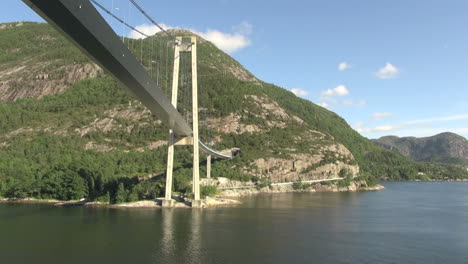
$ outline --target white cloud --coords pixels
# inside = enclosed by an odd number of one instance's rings
[[[205,39],[210,41],[214,43],[218,48],[228,53],[232,53],[238,50],[246,47],[251,44],[250,40],[244,35],[240,33],[226,33],[216,30],[209,29],[205,32],[199,32],[195,31],[195,33],[199,35]]]
[[[387,112],[376,112],[374,113],[373,114],[373,119],[376,121],[382,120],[387,118],[393,115],[393,113]]]
[[[358,130],[362,129],[363,125],[364,127],[364,122],[357,122],[352,125],[352,126],[355,130],[359,132]]]
[[[139,31],[140,31],[145,34],[151,36],[161,31],[157,26],[148,24],[144,24],[134,27]],[[145,36],[134,30],[132,30],[128,35],[129,38],[137,39],[146,38]],[[164,29],[176,28],[178,27],[174,27],[164,24],[160,24],[160,26]]]
[[[318,105],[324,108],[328,108],[327,109],[331,106],[325,102],[321,102],[323,103],[318,103]]]
[[[290,90],[292,91],[291,92],[295,94],[297,96],[307,96],[309,94],[308,91],[298,88],[294,88]]]
[[[354,129],[360,133],[366,134],[381,133],[385,133],[393,131],[406,130],[409,137],[410,136],[431,136],[440,133],[448,131],[455,133],[461,134],[468,133],[468,125],[463,125],[456,127],[451,127],[451,128],[446,125],[437,125],[437,122],[447,122],[468,119],[468,114],[464,114],[460,115],[454,115],[450,116],[438,117],[416,120],[409,121],[398,124],[378,126],[370,128],[365,128],[363,122],[353,125]],[[374,113],[373,118],[384,118],[392,115],[391,113],[384,112],[380,113]]]
[[[253,25],[246,21],[244,21],[239,24],[240,25],[233,26],[234,33],[235,32],[244,35],[250,35],[253,31]]]
[[[326,97],[341,96],[348,95],[349,93],[348,89],[343,85],[340,85],[332,89],[328,89],[328,90],[322,92],[322,96]]]
[[[339,62],[338,69],[339,71],[343,71],[351,68],[351,64],[350,66],[347,62],[341,62],[340,64]]]
[[[389,79],[396,78],[400,72],[400,70],[395,66],[390,63],[387,62],[386,65],[377,72],[375,74],[378,78],[383,79]]]
[[[252,33],[253,27],[249,22],[244,21],[239,24],[233,27],[233,33],[228,33],[213,29],[209,29],[203,32],[198,30],[190,29],[194,33],[199,35],[203,38],[213,43],[220,49],[228,53],[232,53],[238,50],[246,47],[250,45],[251,41],[248,39],[248,35]],[[157,26],[153,25],[144,24],[134,27],[140,31],[147,35],[153,35],[161,31]],[[128,35],[129,38],[140,39],[145,37],[133,29]],[[159,24],[165,29],[180,29],[180,27],[175,27],[164,24]]]
[[[361,107],[366,105],[366,101],[364,100],[360,100],[356,102],[350,99],[346,99],[348,100],[343,100],[343,104],[346,106],[356,106]]]
[[[468,114],[463,114],[461,115],[456,115],[440,117],[436,117],[432,118],[415,120],[409,121],[406,123],[410,124],[427,123],[441,121],[448,121],[461,120],[468,119]]]
[[[372,128],[355,128],[356,131],[363,134],[377,134],[382,133],[387,135],[391,132],[395,132],[400,130],[404,130],[406,132],[402,132],[394,133],[401,137],[408,136],[424,137],[431,136],[441,133],[446,132],[450,132],[458,134],[466,137],[466,134],[468,134],[468,128],[464,127],[442,127],[444,128],[436,127],[421,126],[409,125],[402,125],[398,126],[383,126]]]
[[[355,129],[357,132],[362,133],[369,133],[369,134],[382,132],[386,132],[395,131],[403,129],[407,127],[407,125],[382,125],[384,126],[379,126],[372,128],[365,128],[359,127]]]

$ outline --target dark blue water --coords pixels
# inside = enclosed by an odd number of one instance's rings
[[[179,209],[151,210],[146,209],[62,208],[45,205],[15,204],[0,204],[0,263],[422,263],[468,263],[468,182],[416,182],[412,183],[384,183],[387,189],[379,192],[265,195],[241,199],[245,203],[240,207],[196,210]]]

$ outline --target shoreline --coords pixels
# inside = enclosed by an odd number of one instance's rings
[[[243,197],[267,194],[294,193],[309,193],[332,192],[355,192],[374,191],[385,190],[384,186],[380,184],[370,187],[364,181],[353,181],[348,187],[339,187],[335,184],[329,185],[319,183],[311,186],[305,189],[294,189],[292,185],[274,185],[261,188],[257,188],[254,186],[245,186],[245,188],[225,189],[220,188],[220,192],[216,196],[212,197],[207,196],[205,199],[202,199],[202,208],[230,207],[241,204],[241,202],[231,198],[239,198]],[[86,199],[79,200],[65,201],[53,199],[21,198],[10,198],[0,197],[0,203],[42,204],[48,204],[56,206],[65,207],[81,206],[86,207],[103,207],[117,209],[162,209],[162,198],[158,198],[153,200],[143,200],[132,202],[118,204],[114,204],[85,200]],[[173,208],[192,208],[190,205],[192,200],[179,197],[174,197],[175,203]],[[396,181],[381,181],[381,183],[390,182],[468,182],[468,179],[459,179],[455,180],[424,180]]]
[[[0,203],[5,203],[36,204],[48,204],[60,207],[73,207],[77,206],[90,207],[124,208],[162,208],[162,202],[163,198],[159,198],[152,200],[142,200],[133,202],[114,204],[99,202],[95,201],[81,200],[65,201],[53,199],[20,198],[6,198],[0,197]],[[202,208],[223,207],[241,204],[241,202],[236,200],[220,197],[207,197],[202,200]],[[184,200],[180,198],[175,198],[174,208],[191,208],[191,199]]]
[[[243,197],[267,194],[294,193],[309,193],[332,192],[355,192],[374,191],[385,190],[384,186],[380,184],[370,187],[364,181],[353,181],[348,187],[339,187],[335,184],[328,185],[319,183],[311,186],[305,189],[294,189],[292,185],[274,185],[256,189],[256,186],[245,186],[245,188],[225,189],[220,188],[220,192],[216,196],[212,197],[207,196],[205,199],[202,199],[202,208],[206,208],[229,207],[241,204],[241,202],[231,198],[239,198]],[[53,199],[21,198],[10,198],[0,197],[0,203],[42,204],[48,204],[61,207],[72,207],[76,206],[91,207],[103,207],[115,209],[162,209],[162,202],[163,198],[159,198],[152,200],[143,200],[132,202],[118,204],[114,204],[85,200],[86,199],[79,200],[65,201]],[[174,197],[175,203],[173,208],[180,208],[191,209],[191,199],[185,199],[181,197]],[[468,182],[468,179],[459,179],[455,180],[421,180],[399,181],[381,181],[381,183],[390,182]]]
[[[221,190],[220,193],[213,197],[208,196],[202,200],[202,208],[210,208],[235,206],[241,204],[241,202],[232,198],[265,194],[294,193],[305,193],[328,192],[347,192],[370,191],[376,191],[385,189],[385,187],[379,184],[372,187],[365,186],[360,183],[352,182],[350,186],[338,188],[339,187],[317,184],[306,189],[294,190],[291,185],[279,185],[257,189],[253,187],[242,189]],[[159,198],[152,200],[143,200],[132,202],[117,204],[113,204],[87,200],[83,199],[82,200],[64,201],[52,199],[21,198],[4,198],[0,197],[0,203],[47,204],[51,204],[55,206],[66,207],[82,206],[85,207],[101,207],[123,209],[153,209],[162,208],[162,202],[163,198]],[[181,197],[174,197],[175,203],[173,208],[191,208],[191,199],[185,199]],[[317,191],[317,185],[319,186]]]

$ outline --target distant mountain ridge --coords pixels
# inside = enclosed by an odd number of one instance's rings
[[[415,138],[417,137],[408,137],[386,136],[371,140],[375,143],[391,150],[397,151],[403,155],[418,161],[453,163],[459,163],[468,164],[468,140],[462,136],[449,132],[445,132],[429,137]]]

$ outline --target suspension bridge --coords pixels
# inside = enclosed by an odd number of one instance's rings
[[[145,69],[143,55],[143,41],[141,47],[140,61],[133,55],[128,46],[134,45],[129,41],[125,44],[125,38],[118,36],[98,11],[95,6],[100,8],[119,22],[146,37],[150,37],[114,14],[94,0],[22,0],[29,6],[92,59],[96,63],[116,80],[136,95],[139,100],[169,128],[168,150],[165,199],[163,201],[163,207],[171,207],[175,204],[172,195],[172,186],[174,151],[174,145],[188,145],[193,146],[193,187],[194,199],[191,207],[201,207],[199,176],[199,150],[207,154],[207,177],[210,177],[211,165],[211,158],[228,159],[232,158],[232,151],[227,153],[214,150],[200,140],[199,132],[198,101],[197,43],[197,39],[193,36],[188,39],[181,36],[174,36],[166,31],[151,18],[134,0],[129,0],[138,10],[156,26],[160,28],[168,37],[164,44],[173,48],[171,97],[171,101],[162,88],[163,79],[161,72],[169,72],[167,62],[170,54],[166,54],[166,63],[165,70],[162,62],[153,60],[152,56],[147,61],[150,73]],[[191,121],[188,113],[189,109],[185,109],[186,117],[177,109],[181,59],[183,53],[191,53],[191,73],[182,77],[186,82],[187,76],[191,75],[191,92],[192,98]],[[153,78],[153,63],[157,63],[155,70],[157,77]],[[165,78],[166,84],[169,78]]]

